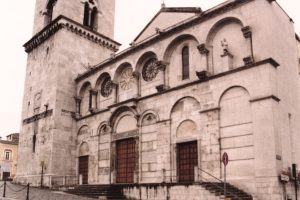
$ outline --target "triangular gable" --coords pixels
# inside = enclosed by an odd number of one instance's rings
[[[201,9],[196,7],[187,7],[169,8],[163,7],[152,19],[140,33],[134,40],[135,43],[138,43],[157,33],[157,29],[162,30],[172,26],[188,19],[192,17],[201,12]]]

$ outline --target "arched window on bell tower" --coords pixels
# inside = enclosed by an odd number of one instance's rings
[[[45,25],[47,25],[52,21],[53,15],[53,9],[57,1],[58,0],[48,0],[48,2],[46,6],[45,21]]]
[[[88,2],[85,2],[84,7],[84,15],[83,24],[84,26],[88,26],[89,24],[89,6]]]
[[[98,22],[97,17],[98,11],[96,3],[94,0],[86,0],[86,2],[84,4],[84,14],[83,25],[88,27],[94,30],[97,30],[97,24]]]
[[[97,30],[97,23],[98,23],[97,19],[97,15],[98,11],[96,7],[95,6],[92,10],[91,15],[91,22],[90,26],[93,30]]]
[[[184,46],[182,49],[182,80],[189,79],[189,48],[188,46]]]

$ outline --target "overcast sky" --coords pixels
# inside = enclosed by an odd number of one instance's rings
[[[0,136],[5,136],[11,133],[20,132],[21,116],[21,111],[27,54],[24,51],[22,45],[31,38],[35,0],[18,0],[14,1],[10,0],[1,2],[0,13],[0,22],[1,26],[0,39],[0,45],[1,59],[0,72],[1,76],[0,81]],[[116,12],[115,35],[115,40],[123,44],[123,48],[127,46],[144,27],[160,8],[162,0],[116,0]],[[191,6],[200,7],[205,10],[224,1],[222,0],[165,0],[166,6]],[[300,4],[299,0],[277,0],[295,22],[296,31],[300,34]]]

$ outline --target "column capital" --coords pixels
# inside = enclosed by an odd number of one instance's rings
[[[206,55],[210,52],[209,51],[206,47],[205,43],[198,45],[197,48],[199,50],[200,54],[205,55]]]
[[[89,90],[92,95],[97,95],[98,93],[98,91],[94,89],[91,89]]]
[[[162,60],[158,60],[157,62],[156,60],[156,64],[159,70],[164,71],[165,71],[166,67],[169,63]]]
[[[250,26],[246,26],[242,28],[241,29],[241,30],[243,34],[246,39],[251,37],[252,35],[252,31]]]
[[[132,74],[134,78],[137,78],[135,79],[139,80],[141,76],[141,73],[137,71],[134,71]]]
[[[81,102],[82,98],[83,97],[78,96],[74,96],[75,101],[77,102]]]

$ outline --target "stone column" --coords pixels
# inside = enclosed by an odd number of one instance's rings
[[[232,54],[228,52],[223,52],[225,53],[221,55],[222,61],[223,70],[225,71],[229,71],[229,70],[233,69],[233,56]]]
[[[251,27],[250,26],[246,26],[241,29],[241,30],[244,36],[247,41],[247,50],[248,56],[244,58],[243,59],[245,65],[248,65],[254,62],[253,50],[252,35]]]
[[[206,47],[205,43],[198,45],[197,47],[199,51],[199,52],[201,55],[201,61],[200,66],[201,64],[200,68],[202,69],[202,66],[203,66],[204,70],[209,71],[211,70],[209,70],[208,61],[208,57],[209,51]]]
[[[90,107],[89,109],[91,113],[95,112],[97,108],[97,97],[98,91],[91,89],[90,92]]]
[[[158,68],[158,70],[162,71],[163,73],[163,84],[156,86],[157,91],[160,92],[161,92],[168,89],[169,88],[168,85],[168,81],[167,77],[166,68],[168,64],[168,63],[161,60],[160,60],[156,62],[156,64]]]
[[[141,95],[141,77],[140,79],[141,75],[140,72],[135,71],[133,72],[133,76],[136,80],[137,86],[137,95],[135,96],[140,97]]]
[[[81,104],[82,98],[78,96],[73,97],[75,98],[76,108],[75,114],[79,116],[81,112]]]
[[[112,82],[112,86],[115,90],[115,96],[114,103],[118,103],[119,101],[119,84],[116,82]]]

